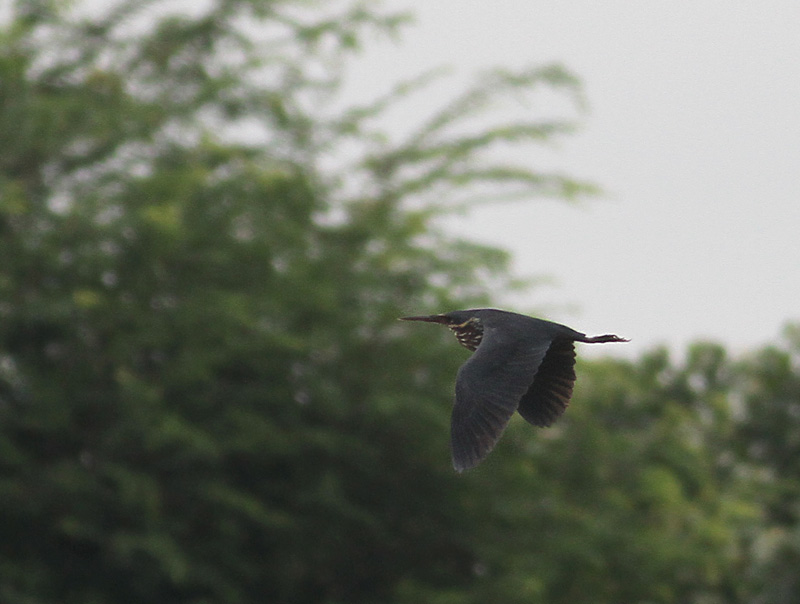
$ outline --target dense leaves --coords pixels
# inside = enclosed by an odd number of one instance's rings
[[[574,403],[560,423],[544,432],[515,420],[495,453],[477,470],[459,477],[450,469],[447,439],[453,374],[466,354],[438,330],[406,329],[397,316],[487,303],[483,291],[511,289],[504,252],[448,237],[437,228],[437,217],[485,195],[576,195],[592,188],[563,176],[494,162],[491,148],[540,142],[570,130],[571,124],[549,118],[485,125],[493,102],[507,93],[534,94],[541,87],[576,102],[576,81],[558,66],[489,74],[396,139],[380,131],[381,111],[424,87],[425,77],[361,107],[336,109],[344,59],[374,32],[393,33],[405,19],[346,4],[219,0],[189,14],[168,2],[122,3],[99,12],[94,4],[65,13],[58,3],[20,1],[0,34],[0,543],[0,600],[13,604],[112,602],[433,602],[788,602],[797,591],[800,341],[792,330],[780,345],[735,362],[715,345],[696,345],[679,364],[657,351],[637,361],[582,364]]]

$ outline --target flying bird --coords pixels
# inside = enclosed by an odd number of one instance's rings
[[[455,400],[451,420],[451,449],[453,465],[458,473],[476,466],[489,454],[498,441],[515,411],[531,424],[541,427],[549,426],[564,413],[572,395],[575,379],[575,342],[594,343],[627,342],[624,338],[610,334],[591,337],[558,323],[497,309],[470,309],[434,315],[401,317],[405,321],[422,321],[445,325],[453,331],[459,343],[475,353],[459,368],[456,379]]]

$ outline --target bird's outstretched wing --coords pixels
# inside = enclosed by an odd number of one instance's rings
[[[519,402],[518,412],[527,421],[535,426],[546,427],[550,425],[563,414],[567,407],[572,394],[576,376],[574,368],[575,364],[575,350],[573,341],[564,339],[556,339],[551,344],[539,367],[533,382]]]
[[[549,341],[537,347],[504,341],[494,341],[490,336],[484,338],[477,350],[459,370],[456,382],[456,398],[451,420],[451,449],[454,468],[460,472],[475,466],[488,455],[499,439],[522,398],[532,385],[538,369],[548,351]]]

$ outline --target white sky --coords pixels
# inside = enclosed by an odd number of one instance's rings
[[[399,44],[379,43],[368,47],[353,72],[355,93],[368,96],[398,80],[446,64],[465,74],[490,66],[516,67],[559,61],[582,79],[589,108],[582,130],[556,147],[558,163],[570,174],[595,181],[607,194],[576,207],[550,201],[515,202],[479,210],[452,225],[458,233],[512,250],[517,274],[554,276],[557,286],[535,289],[522,300],[497,299],[497,305],[522,309],[541,308],[547,317],[589,333],[615,332],[633,339],[627,346],[603,347],[602,354],[635,354],[662,343],[677,351],[698,338],[718,340],[737,353],[775,340],[786,321],[800,321],[800,4],[797,0],[707,1],[560,0],[552,3],[533,0],[385,0],[384,8],[413,11],[417,23],[407,28]],[[444,99],[431,98],[431,109]]]

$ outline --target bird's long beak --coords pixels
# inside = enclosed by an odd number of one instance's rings
[[[439,323],[446,323],[447,319],[444,315],[438,314],[437,315],[417,316],[400,317],[399,320],[406,321],[417,321]]]

